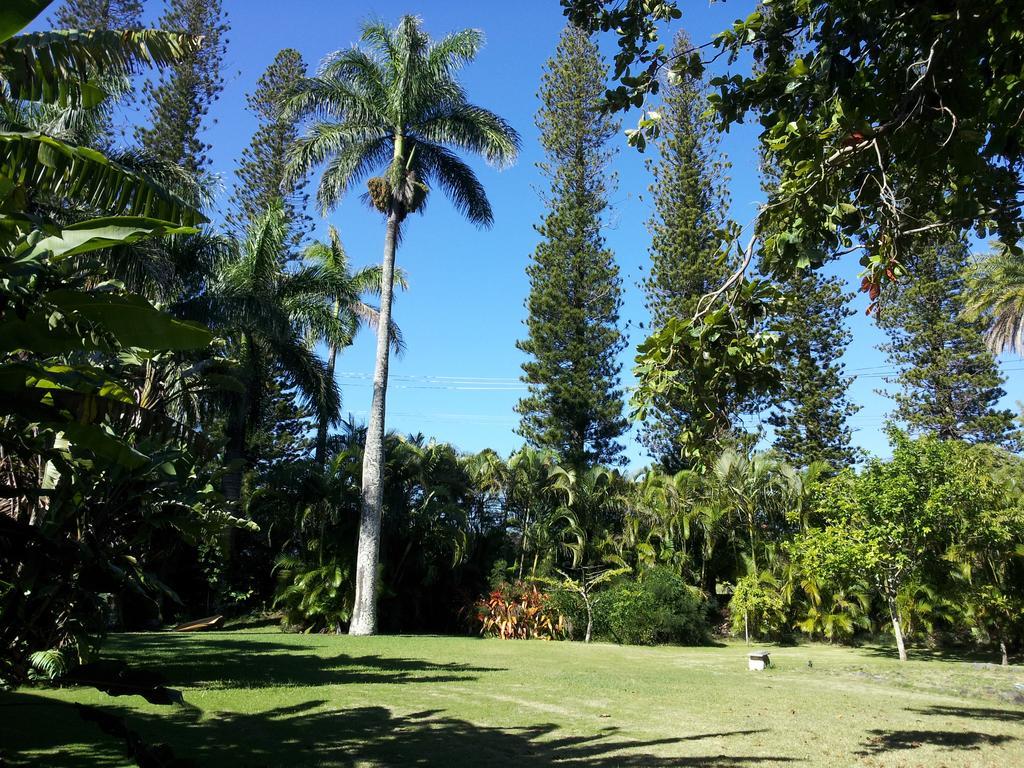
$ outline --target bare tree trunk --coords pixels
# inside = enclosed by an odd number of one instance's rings
[[[221,491],[226,502],[237,503],[241,501],[245,460],[245,448],[244,427],[238,427],[231,429],[229,425],[230,436],[225,451],[225,464],[232,467],[224,473],[221,479]],[[220,548],[225,561],[230,561],[233,557],[237,536],[237,529],[230,525],[220,533]],[[235,515],[240,512],[235,510]]]
[[[372,401],[363,456],[360,524],[356,566],[355,599],[349,633],[353,635],[373,635],[377,629],[377,577],[382,513],[386,395],[388,376],[393,279],[399,222],[398,213],[392,209],[387,221],[381,279],[381,297],[377,335],[377,344]]]
[[[1002,659],[1001,663],[1003,667],[1009,666],[1007,647],[1005,641],[1001,640],[999,644],[1001,649]]]
[[[587,624],[584,643],[590,643],[592,638],[592,630],[593,620],[592,609],[589,600],[586,602],[587,616]]]
[[[901,623],[897,613],[891,610],[892,622],[900,660],[902,662],[907,661],[907,653],[904,642],[904,639],[901,627]]]
[[[323,468],[326,457],[326,449],[328,426],[328,418],[327,414],[322,414],[319,420],[318,425],[315,453],[315,459],[316,463],[319,467]],[[326,367],[328,380],[333,382],[337,355],[338,351],[336,345],[330,344],[329,349]],[[340,303],[336,300],[334,303],[334,317],[337,318],[340,313]]]

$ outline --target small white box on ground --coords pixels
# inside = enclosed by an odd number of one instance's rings
[[[771,666],[771,663],[769,653],[765,651],[754,652],[748,653],[748,669],[755,671],[762,671]]]

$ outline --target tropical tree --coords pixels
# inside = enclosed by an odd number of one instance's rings
[[[284,373],[316,417],[335,424],[339,418],[340,396],[335,382],[328,376],[325,364],[315,355],[312,342],[319,340],[341,347],[351,343],[350,331],[332,311],[332,301],[349,287],[339,274],[327,272],[313,265],[285,273],[280,255],[287,247],[287,229],[282,208],[277,205],[250,226],[247,237],[219,266],[218,273],[209,291],[179,308],[184,315],[206,321],[227,340],[233,375],[242,386],[222,390],[220,403],[226,407],[226,435],[224,493],[229,500],[240,500],[243,474],[256,458],[249,454],[249,438],[265,419],[266,396],[276,367]]]
[[[581,565],[575,570],[580,574],[576,578],[569,573],[560,569],[555,569],[561,580],[549,579],[544,580],[579,597],[583,603],[586,614],[586,626],[584,636],[584,643],[590,643],[592,638],[594,619],[595,591],[602,585],[610,583],[617,577],[632,572],[629,567],[611,567],[600,565],[585,566]]]
[[[1006,247],[998,247],[969,266],[964,297],[964,318],[971,322],[980,321],[986,329],[986,340],[992,353],[1011,352],[1024,355],[1024,258]]]
[[[175,319],[110,277],[107,249],[172,233],[190,233],[202,214],[154,180],[89,148],[37,131],[8,130],[6,124],[0,128],[0,263],[5,276],[0,291],[0,458],[5,476],[0,561],[5,578],[0,588],[0,676],[15,680],[25,674],[24,658],[34,650],[62,660],[61,668],[80,660],[104,625],[98,592],[132,588],[145,593],[153,583],[147,572],[149,545],[162,536],[203,537],[231,521],[220,510],[209,479],[198,468],[203,447],[187,427],[153,412],[132,385],[139,361],[168,351],[201,350],[211,343],[209,331]],[[74,110],[99,105],[108,95],[99,83],[125,78],[147,65],[174,64],[196,41],[183,36],[145,30],[18,33],[50,4],[23,0],[0,8],[0,100],[6,120],[11,111]]]
[[[649,567],[658,564],[671,565],[678,575],[684,575],[694,562],[689,543],[696,533],[695,526],[704,488],[701,475],[694,470],[681,470],[674,474],[666,474],[653,467],[634,480],[632,497],[620,536],[619,550],[635,553],[637,566]]]
[[[765,538],[785,524],[785,518],[792,499],[790,475],[782,471],[783,465],[768,454],[756,454],[749,457],[727,448],[714,463],[711,477],[712,492],[718,504],[731,512],[745,531],[752,573],[756,576],[759,569],[759,553],[763,561]]]
[[[478,30],[464,30],[432,42],[417,17],[404,16],[393,30],[378,22],[364,25],[361,38],[366,48],[355,47],[328,55],[316,76],[299,83],[289,105],[296,114],[313,118],[313,123],[295,146],[292,158],[293,173],[300,174],[325,165],[317,191],[318,202],[325,211],[335,207],[352,187],[376,168],[383,168],[383,174],[368,180],[368,199],[386,218],[381,280],[381,303],[372,398],[364,461],[355,607],[349,632],[368,635],[376,632],[376,581],[382,509],[385,412],[395,258],[402,226],[409,214],[423,209],[432,184],[440,187],[459,211],[477,226],[490,226],[494,214],[480,181],[454,150],[471,152],[500,167],[512,163],[518,154],[519,135],[499,116],[469,102],[455,74],[476,56],[484,40]]]
[[[630,502],[627,480],[617,470],[596,466],[585,470],[555,466],[550,473],[550,490],[560,502],[555,512],[552,528],[558,545],[572,556],[573,567],[601,560],[607,548],[609,532],[620,527]]]
[[[517,578],[522,579],[525,572],[527,553],[533,551],[533,566],[531,570],[535,572],[542,552],[550,547],[549,527],[559,503],[550,486],[551,474],[557,466],[557,454],[525,446],[508,460],[502,484],[507,525],[511,534],[518,539],[519,551],[515,568]]]

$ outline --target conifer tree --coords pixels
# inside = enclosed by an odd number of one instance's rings
[[[54,27],[63,30],[114,30],[139,29],[142,25],[143,0],[66,0],[54,15]],[[127,77],[101,83],[112,98],[105,99],[101,104],[91,110],[93,121],[88,142],[104,148],[109,146],[114,137],[113,112],[115,105],[127,106],[132,101],[133,90]]]
[[[555,56],[547,62],[539,95],[541,105],[536,119],[546,160],[538,165],[551,185],[545,200],[547,212],[537,230],[541,237],[527,271],[532,285],[526,304],[528,337],[516,345],[530,357],[522,366],[530,393],[515,406],[520,416],[519,432],[531,446],[555,450],[564,462],[576,468],[620,462],[620,437],[626,429],[617,357],[626,343],[618,326],[622,286],[617,265],[602,236],[602,215],[608,207],[609,187],[615,182],[607,167],[613,154],[607,145],[619,128],[615,121],[595,108],[604,91],[605,66],[594,43],[582,31],[570,26],[563,31]]]
[[[703,83],[691,77],[664,84],[664,100],[657,160],[648,164],[654,178],[651,187],[654,211],[648,225],[652,238],[650,272],[642,284],[653,331],[659,330],[670,318],[693,316],[701,296],[718,286],[729,274],[730,266],[720,254],[721,230],[725,225],[728,197],[724,181],[725,163],[718,152],[717,139],[712,123],[702,117],[707,105],[703,92]],[[661,402],[644,424],[641,439],[650,454],[672,472],[683,468],[680,436],[691,416],[680,404]],[[685,31],[680,31],[674,40],[673,55],[682,55],[693,47]],[[715,405],[714,412],[729,413],[733,408]],[[722,437],[732,428],[730,423],[722,423]]]
[[[142,0],[65,0],[54,16],[54,25],[57,29],[72,30],[113,30],[141,28],[141,18],[143,6]]]
[[[243,152],[235,172],[236,182],[232,198],[232,209],[226,218],[229,231],[240,233],[245,231],[249,223],[265,213],[277,199],[282,201],[289,228],[288,244],[293,250],[298,248],[309,230],[311,221],[305,211],[309,196],[302,191],[305,179],[286,178],[287,156],[299,135],[297,120],[285,114],[284,101],[298,82],[306,76],[306,66],[300,53],[291,48],[281,50],[260,78],[254,91],[247,98],[248,109],[257,117],[258,126],[249,145]]]
[[[780,388],[774,398],[774,409],[767,420],[774,428],[774,446],[790,463],[803,468],[815,461],[821,461],[838,470],[854,462],[858,456],[851,444],[851,430],[846,420],[860,409],[848,399],[847,391],[853,378],[846,375],[840,359],[852,336],[844,321],[855,311],[847,306],[852,294],[845,292],[839,279],[826,276],[817,271],[805,270],[788,279],[783,289],[787,299],[784,310],[773,322],[774,330],[780,334],[779,358],[782,363]]]
[[[158,25],[161,29],[202,36],[203,44],[174,66],[163,71],[158,81],[147,81],[143,88],[144,100],[149,112],[148,121],[136,128],[135,139],[147,151],[196,175],[204,174],[210,163],[207,153],[211,146],[202,140],[203,123],[211,107],[223,89],[221,70],[227,44],[228,20],[219,0],[169,0]]]
[[[1004,381],[995,359],[985,346],[982,325],[962,319],[964,275],[969,259],[968,244],[963,240],[948,235],[922,239],[911,266],[912,279],[887,287],[878,309],[878,324],[889,334],[889,342],[881,347],[899,373],[886,382],[900,386],[898,391],[885,393],[896,401],[893,417],[904,424],[911,433],[936,434],[941,438],[996,443],[1012,448],[1019,448],[1020,436],[1014,425],[1014,412],[997,408],[997,402],[1005,393],[1001,387]]]

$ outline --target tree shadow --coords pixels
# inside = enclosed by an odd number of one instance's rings
[[[980,733],[976,731],[950,731],[908,730],[888,731],[875,729],[868,732],[870,735],[865,744],[863,749],[855,753],[862,756],[877,755],[893,751],[914,749],[926,745],[949,750],[977,750],[983,747],[994,746],[1017,740],[1015,736]]]
[[[500,668],[371,655],[355,656],[343,653],[319,655],[300,645],[248,640],[229,636],[215,637],[205,634],[200,643],[174,635],[137,635],[109,645],[108,650],[131,665],[160,673],[171,687],[202,687],[211,689],[306,686],[365,683],[388,684],[456,682],[474,680],[478,673],[504,671]]]
[[[794,763],[800,760],[784,756],[728,754],[669,756],[673,745],[757,734],[748,730],[642,740],[628,737],[612,726],[586,734],[564,733],[559,726],[549,723],[509,728],[480,725],[446,715],[439,709],[400,715],[378,705],[339,710],[325,709],[323,701],[312,701],[255,714],[217,712],[205,718],[179,708],[166,714],[153,714],[117,707],[103,707],[124,717],[129,726],[151,742],[166,742],[183,765],[216,766],[317,766],[345,768],[367,764],[453,767],[458,766],[544,766],[609,768],[613,766],[662,768],[695,766],[726,768]],[[96,765],[98,756],[108,757],[120,748],[116,741],[94,732],[88,740],[65,742],[73,747],[60,765]],[[65,720],[72,705],[47,699],[32,716],[36,722],[54,709],[56,721]],[[13,747],[26,752],[41,746],[25,742],[23,732]],[[27,719],[32,708],[22,710]]]
[[[933,716],[956,717],[1014,723],[1024,722],[1024,710],[1017,710],[956,706],[934,705],[926,708],[911,708],[906,710],[913,713]]]
[[[986,666],[1000,667],[1000,658],[998,654],[986,649],[973,647],[951,647],[939,649],[933,649],[925,647],[908,647],[908,660],[913,661],[925,661],[955,663],[969,663],[982,664]],[[898,660],[898,652],[895,645],[890,646],[884,644],[872,643],[858,646],[859,651],[869,656],[894,660]]]

